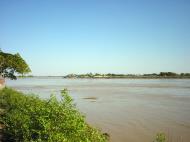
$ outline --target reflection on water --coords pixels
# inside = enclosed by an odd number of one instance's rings
[[[108,132],[111,136],[111,141],[116,142],[151,142],[157,132],[165,132],[170,142],[190,142],[190,80],[184,79],[174,80],[176,79],[161,79],[163,80],[155,79],[90,79],[73,79],[51,78],[30,78],[28,79],[19,79],[16,81],[7,80],[7,85],[25,92],[31,92],[39,94],[43,98],[47,98],[52,93],[58,94],[59,90],[64,88],[68,88],[71,96],[75,99],[75,102],[80,111],[84,113],[87,117],[88,122],[96,127],[101,128],[104,132]],[[95,98],[97,99],[90,99]]]

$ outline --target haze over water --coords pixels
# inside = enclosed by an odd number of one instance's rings
[[[146,80],[144,79],[73,79],[51,78],[31,78],[27,79],[19,79],[16,81],[7,80],[7,85],[25,92],[31,92],[39,94],[43,98],[47,98],[52,92],[58,95],[59,89],[68,88],[70,94],[74,99],[74,101],[81,112],[85,114],[88,122],[94,126],[99,128],[111,135],[111,142],[148,142],[152,141],[158,132],[165,132],[170,142],[189,142],[190,138],[190,80],[186,79],[182,80],[182,79],[177,80],[173,79],[155,79]],[[88,97],[94,97],[94,99],[84,99]]]

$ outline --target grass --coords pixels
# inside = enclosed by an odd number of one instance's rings
[[[8,137],[15,141],[22,142],[104,142],[108,141],[108,134],[102,134],[101,131],[93,127],[86,123],[85,118],[78,110],[74,104],[72,98],[68,94],[67,90],[65,89],[60,92],[62,97],[60,101],[56,99],[56,97],[52,95],[48,100],[41,99],[37,96],[33,95],[27,95],[23,93],[17,91],[10,88],[5,88],[0,91],[0,108],[5,110],[0,120],[5,126],[4,131]]]

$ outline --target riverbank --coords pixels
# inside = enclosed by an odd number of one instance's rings
[[[70,96],[68,95],[66,90],[62,90],[61,93],[62,98],[59,102],[54,95],[49,99],[40,99],[38,96],[25,94],[9,88],[5,88],[0,91],[0,103],[1,109],[4,109],[5,111],[2,115],[1,119],[1,123],[5,124],[4,131],[13,139],[17,141],[45,141],[52,142],[57,141],[73,142],[78,141],[89,142],[87,141],[96,142],[106,142],[108,138],[106,134],[102,134],[99,130],[94,128],[87,124],[84,117],[78,110],[75,106]]]
[[[65,76],[62,77],[64,78],[74,78],[83,79],[81,78],[88,79],[86,78],[93,79],[183,79],[190,78],[190,73],[182,73],[178,74],[173,72],[161,72],[158,74],[154,73],[150,74],[115,74],[111,73],[105,74],[94,73],[93,75],[93,73],[81,74],[69,74]]]
[[[24,77],[18,77],[19,79],[26,78],[30,79],[31,78],[36,78],[41,79],[39,78],[43,79],[48,78],[52,79],[50,78],[54,79],[58,78],[67,79],[72,79],[70,80],[75,79],[96,79],[94,80],[103,79],[138,79],[136,80],[141,79],[148,79],[152,80],[157,79],[164,79],[162,80],[171,79],[190,79],[190,77],[155,77],[139,76],[135,76],[119,77],[73,77],[57,76],[34,76],[30,77],[26,76]]]
[[[98,73],[94,74],[90,73],[91,74],[69,74],[65,76],[30,76],[18,76],[18,78],[55,78],[72,79],[190,79],[190,73],[184,73],[178,74],[170,72],[165,72],[167,73],[162,72],[159,74],[137,74],[139,75],[133,74],[96,74]]]

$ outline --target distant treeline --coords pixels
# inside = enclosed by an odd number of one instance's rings
[[[115,74],[111,73],[105,74],[94,73],[93,75],[93,73],[81,74],[70,74],[63,77],[66,78],[190,78],[190,73],[182,73],[178,74],[173,72],[160,72],[159,74],[155,73],[149,74]]]
[[[16,76],[19,78],[34,78],[32,77],[39,78],[54,77],[58,78],[57,77],[61,78],[59,77],[66,78],[96,78],[94,79],[103,78],[108,78],[106,79],[115,78],[145,78],[149,79],[154,78],[152,79],[157,78],[177,78],[175,79],[180,78],[178,79],[183,78],[181,79],[185,78],[189,78],[190,80],[190,73],[180,73],[180,74],[172,72],[160,72],[160,73],[144,74],[119,74],[109,73],[105,74],[95,73],[77,74],[69,74],[65,76],[35,76],[31,75],[23,76]]]
[[[21,78],[31,78],[35,76],[31,75],[19,75],[16,77]]]

